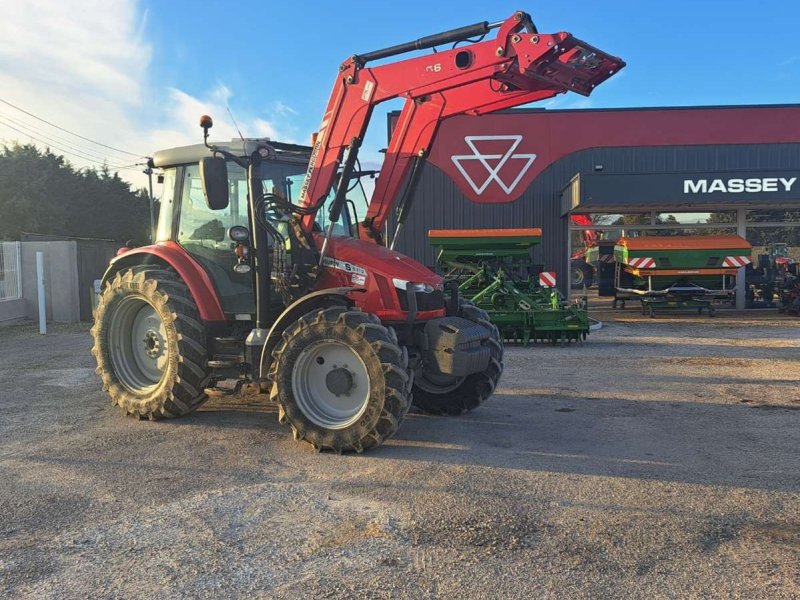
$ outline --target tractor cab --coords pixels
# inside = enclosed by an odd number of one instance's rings
[[[790,256],[788,243],[772,242],[767,247],[767,252],[769,256],[776,264],[785,265],[790,262],[789,260]]]
[[[290,205],[295,202],[307,171],[310,147],[274,142],[267,139],[248,139],[212,144],[228,156],[224,171],[227,180],[226,201],[214,207],[210,204],[201,169],[202,160],[213,155],[206,145],[200,144],[155,152],[153,166],[162,170],[162,191],[155,243],[177,243],[196,261],[209,276],[217,292],[220,304],[228,320],[253,321],[256,310],[254,275],[245,253],[254,232],[248,196],[248,172],[245,167],[251,155],[261,149],[263,156],[259,162],[259,176],[264,194],[283,199]],[[350,236],[356,231],[351,217],[356,211],[356,204],[365,203],[361,185],[352,185],[351,198],[333,229],[333,235]],[[289,213],[259,205],[259,216],[271,224],[278,236],[270,238],[270,245],[288,243]],[[317,211],[315,229],[322,232],[328,229],[328,210]],[[284,303],[276,296],[272,312],[280,312]]]

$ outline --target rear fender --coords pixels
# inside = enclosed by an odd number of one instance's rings
[[[113,258],[102,279],[103,285],[119,271],[138,265],[159,265],[171,268],[177,273],[188,288],[197,306],[200,317],[203,321],[226,321],[225,315],[219,301],[217,293],[210,278],[206,272],[181,246],[174,242],[164,242],[158,244],[134,249],[123,253]]]

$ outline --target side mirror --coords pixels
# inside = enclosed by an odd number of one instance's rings
[[[229,188],[226,159],[219,157],[206,157],[201,160],[199,164],[199,171],[205,198],[207,205],[210,210],[221,210],[227,208],[229,204]]]

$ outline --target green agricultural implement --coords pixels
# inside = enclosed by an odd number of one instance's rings
[[[456,282],[463,297],[489,313],[490,319],[497,327],[506,342],[527,344],[531,342],[567,342],[584,340],[589,332],[589,318],[584,304],[568,303],[554,286],[554,278],[550,279],[532,264],[530,248],[541,242],[541,229],[523,229],[449,230],[431,230],[428,235],[431,242],[438,250],[437,264],[447,281]],[[553,287],[540,284],[540,277],[544,281]]]
[[[615,293],[613,306],[624,308],[626,300],[639,299],[643,313],[655,316],[655,311],[695,310],[700,314],[706,309],[710,317],[714,315],[714,302],[731,302],[735,293],[735,278],[738,270],[750,263],[751,245],[741,237],[733,235],[712,236],[676,236],[662,237],[620,238],[614,247],[615,269]]]

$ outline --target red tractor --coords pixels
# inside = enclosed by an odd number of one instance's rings
[[[411,207],[415,185],[440,121],[456,114],[480,115],[572,91],[586,95],[625,64],[566,33],[539,34],[527,13],[517,12],[503,22],[480,23],[350,58],[342,64],[312,148],[261,140],[209,144],[210,117],[201,119],[206,144],[157,152],[152,165],[164,170],[165,183],[155,244],[119,253],[103,277],[103,290],[92,331],[98,371],[113,402],[131,416],[153,419],[190,414],[207,399],[206,389],[225,379],[252,384],[278,402],[279,420],[290,425],[295,436],[320,449],[360,451],[377,446],[394,434],[412,404],[431,414],[457,414],[475,408],[491,396],[503,370],[503,350],[498,333],[482,311],[461,300],[455,290],[444,290],[441,278],[417,262],[386,247],[385,226],[391,210],[396,209],[396,237]],[[375,105],[400,96],[406,100],[364,218],[358,219],[353,201],[360,188],[357,155]],[[373,61],[451,43],[452,49],[369,67]],[[495,28],[498,36],[483,40]]]
[[[570,257],[570,285],[572,289],[581,289],[590,287],[594,284],[596,270],[587,257],[589,250],[595,247],[599,238],[598,233],[594,230],[586,229],[580,231],[580,236],[583,243],[582,247],[575,249]],[[589,226],[594,225],[590,215],[574,214],[570,216],[572,224],[578,226]]]

